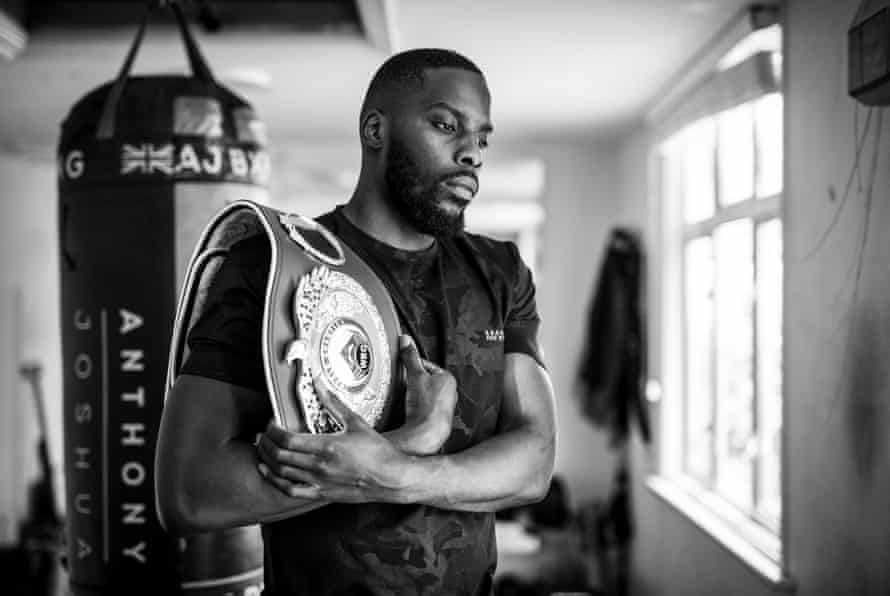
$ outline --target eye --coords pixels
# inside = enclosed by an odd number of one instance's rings
[[[433,125],[441,130],[445,132],[452,133],[456,132],[456,126],[450,123],[442,121],[433,121]]]
[[[489,147],[488,139],[482,136],[479,140],[478,145],[481,149],[485,149]]]

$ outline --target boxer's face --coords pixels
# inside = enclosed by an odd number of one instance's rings
[[[478,191],[478,176],[491,128],[489,113],[490,97],[484,78],[476,73],[454,68],[427,69],[423,87],[406,98],[396,113],[392,114],[384,170],[387,198],[404,220],[419,232],[436,236],[452,235],[463,229],[465,208]]]

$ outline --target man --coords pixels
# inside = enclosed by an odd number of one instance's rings
[[[494,510],[538,501],[546,493],[552,473],[555,437],[552,388],[537,346],[538,319],[531,276],[514,245],[462,232],[464,209],[476,194],[484,149],[491,131],[489,91],[480,69],[461,55],[445,50],[415,50],[392,56],[377,72],[368,89],[360,116],[362,163],[356,190],[347,204],[318,219],[369,264],[391,292],[406,336],[400,337],[400,360],[406,371],[405,415],[379,434],[330,395],[319,395],[346,429],[331,435],[292,434],[268,422],[273,417],[261,370],[260,323],[270,249],[261,235],[237,243],[215,278],[203,314],[188,336],[191,352],[165,406],[158,449],[157,489],[161,521],[172,534],[187,534],[262,522],[265,547],[266,593],[275,594],[490,594],[495,563]]]

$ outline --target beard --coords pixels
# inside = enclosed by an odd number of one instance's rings
[[[388,203],[402,219],[420,233],[440,238],[453,236],[464,229],[464,210],[469,202],[450,193],[441,183],[455,174],[424,176],[421,168],[411,156],[406,146],[396,139],[392,139],[388,152],[384,175],[386,187],[385,199]]]

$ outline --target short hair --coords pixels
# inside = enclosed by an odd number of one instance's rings
[[[453,50],[433,48],[421,48],[406,51],[392,55],[381,65],[374,75],[369,85],[360,112],[365,112],[371,99],[389,89],[414,84],[422,87],[424,83],[426,70],[438,68],[454,68],[461,69],[484,76],[480,68],[470,60],[461,54]]]

